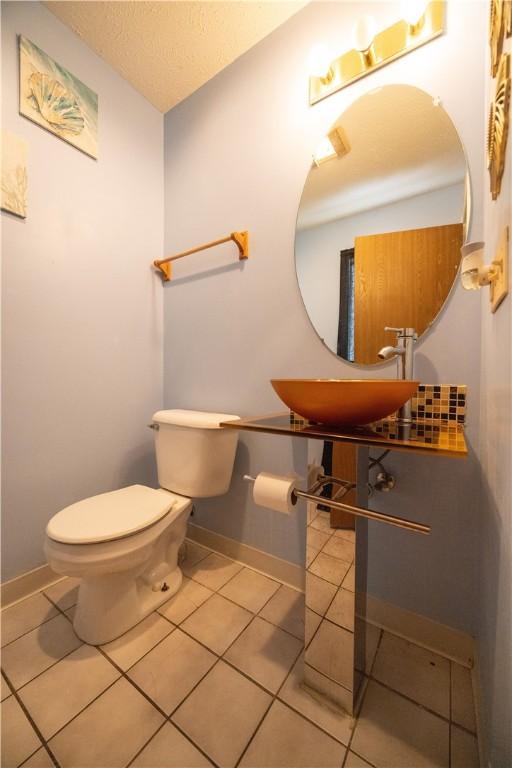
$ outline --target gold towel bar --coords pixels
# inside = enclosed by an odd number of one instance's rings
[[[233,240],[238,246],[240,260],[247,259],[249,255],[248,241],[249,235],[248,231],[233,232],[228,236],[185,251],[173,256],[163,259],[154,261],[153,265],[161,271],[163,281],[170,281],[172,274],[171,262],[197,252],[208,249],[213,247]]]

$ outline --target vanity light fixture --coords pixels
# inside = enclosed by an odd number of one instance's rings
[[[445,19],[445,1],[435,0],[425,3],[425,0],[408,0],[402,11],[404,18],[380,32],[375,32],[375,23],[373,17],[365,16],[358,21],[354,29],[354,48],[325,63],[322,71],[319,75],[317,67],[312,67],[309,83],[309,101],[311,106],[362,77],[443,34]]]
[[[329,160],[346,155],[350,150],[350,146],[346,137],[341,127],[336,127],[327,135],[321,141],[313,154],[313,160],[316,167]]]
[[[462,261],[461,266],[461,278],[462,286],[467,290],[476,290],[486,285],[490,285],[490,293],[491,309],[494,313],[508,292],[508,252],[509,230],[506,226],[499,245],[497,253],[492,263],[488,265],[484,264],[484,242],[476,242],[468,243],[461,248]]]

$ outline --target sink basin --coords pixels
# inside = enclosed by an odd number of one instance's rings
[[[275,379],[270,381],[274,389],[283,402],[294,412],[311,421],[331,425],[344,425],[351,426],[368,424],[381,419],[393,413],[413,396],[419,385],[420,381],[383,379],[348,380],[338,379]]]

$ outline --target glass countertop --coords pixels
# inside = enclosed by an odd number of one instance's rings
[[[335,427],[327,425],[312,423],[290,412],[286,412],[222,422],[221,427],[250,431],[340,442],[363,446],[373,446],[417,453],[461,457],[468,454],[463,425],[445,421],[415,421],[408,425],[399,424],[396,419],[386,419],[365,426],[351,427]]]

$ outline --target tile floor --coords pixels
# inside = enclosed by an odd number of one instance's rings
[[[98,648],[81,644],[71,626],[78,586],[76,580],[65,579],[2,612],[2,768],[47,768],[55,765],[64,768],[199,768],[205,766],[256,768],[381,768],[477,768],[478,760],[470,671],[395,636],[378,630],[378,647],[356,721],[319,701],[300,687],[305,609],[302,595],[290,587],[190,542],[183,568],[185,576],[182,591],[120,639]],[[308,631],[315,632],[315,613],[308,608]],[[329,544],[319,527],[318,545]],[[342,611],[344,606],[332,606],[332,611]]]

